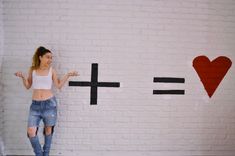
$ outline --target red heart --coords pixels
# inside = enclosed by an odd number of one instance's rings
[[[211,62],[206,56],[199,56],[193,59],[193,66],[200,78],[209,97],[211,97],[222,80],[231,66],[232,64],[231,60],[228,58],[224,56],[221,56],[217,58]]]

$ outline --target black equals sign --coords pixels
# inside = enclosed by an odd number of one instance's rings
[[[166,77],[154,77],[153,82],[160,83],[185,83],[185,79],[184,78],[180,78]],[[185,90],[153,90],[153,94],[170,94],[183,95],[185,94]]]

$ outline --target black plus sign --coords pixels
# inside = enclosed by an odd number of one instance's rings
[[[90,86],[91,88],[90,92],[91,96],[90,97],[90,104],[92,105],[96,105],[97,103],[97,91],[98,87],[120,87],[120,83],[118,82],[98,82],[98,64],[96,63],[92,63],[91,76],[91,82],[87,81],[69,81],[69,86]]]

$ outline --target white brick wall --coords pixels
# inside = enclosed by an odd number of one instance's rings
[[[3,11],[2,13],[3,9],[2,0],[0,0],[0,155],[1,155],[5,154],[3,153],[4,149],[3,138],[3,109],[4,111],[3,106],[3,104],[2,99],[3,101],[2,92],[3,94],[2,88],[3,90],[2,85],[2,80],[1,82],[2,73],[2,67],[1,69],[2,65],[3,51]]]
[[[69,87],[67,83],[61,91],[56,91],[56,95],[59,101],[59,120],[56,128],[52,148],[52,154],[68,156],[158,156],[203,156],[207,155],[220,156],[235,156],[235,150],[235,104],[234,94],[235,88],[234,69],[233,65],[211,99],[207,95],[192,65],[193,58],[200,55],[207,55],[211,60],[222,55],[229,57],[232,61],[235,60],[235,0],[227,0],[116,0],[112,1],[106,0],[31,0],[3,0],[4,48],[3,62],[1,71],[3,88],[3,98],[1,102],[4,106],[4,114],[0,116],[4,116],[4,135],[5,152],[10,155],[15,154],[25,155],[33,153],[26,135],[26,125],[32,90],[28,91],[23,88],[22,82],[12,74],[19,69],[26,73],[31,62],[31,58],[36,48],[41,45],[51,49],[54,55],[54,66],[61,75],[72,69],[78,70],[81,76],[69,80],[90,81],[91,63],[99,63],[99,81],[105,81],[120,82],[120,88],[98,88],[98,105],[90,105],[90,88],[76,87]],[[153,83],[153,77],[185,77],[185,84],[159,84]],[[171,89],[172,85],[177,89],[185,89],[185,95],[152,95],[153,90],[166,88]],[[42,136],[40,131],[39,135],[42,141]]]

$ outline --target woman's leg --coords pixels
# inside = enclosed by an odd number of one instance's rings
[[[28,118],[27,135],[33,148],[34,152],[36,155],[37,156],[42,156],[42,149],[40,144],[39,139],[37,135],[39,124],[41,119],[40,112],[40,103],[38,103],[34,101],[33,101],[30,107],[29,117]]]
[[[43,156],[49,156],[49,154],[51,146],[54,129],[54,126],[45,126],[44,128],[44,132],[43,132],[45,140],[44,138],[44,142],[43,151]]]
[[[43,156],[48,156],[51,148],[53,134],[54,132],[54,127],[56,123],[57,117],[57,102],[55,98],[56,97],[54,97],[47,101],[46,106],[43,112],[43,121],[45,126],[44,129],[44,134],[43,132],[45,139],[43,149]]]
[[[27,135],[33,148],[34,152],[36,155],[37,156],[42,156],[42,149],[37,135],[38,129],[38,127],[28,127],[27,130]]]

